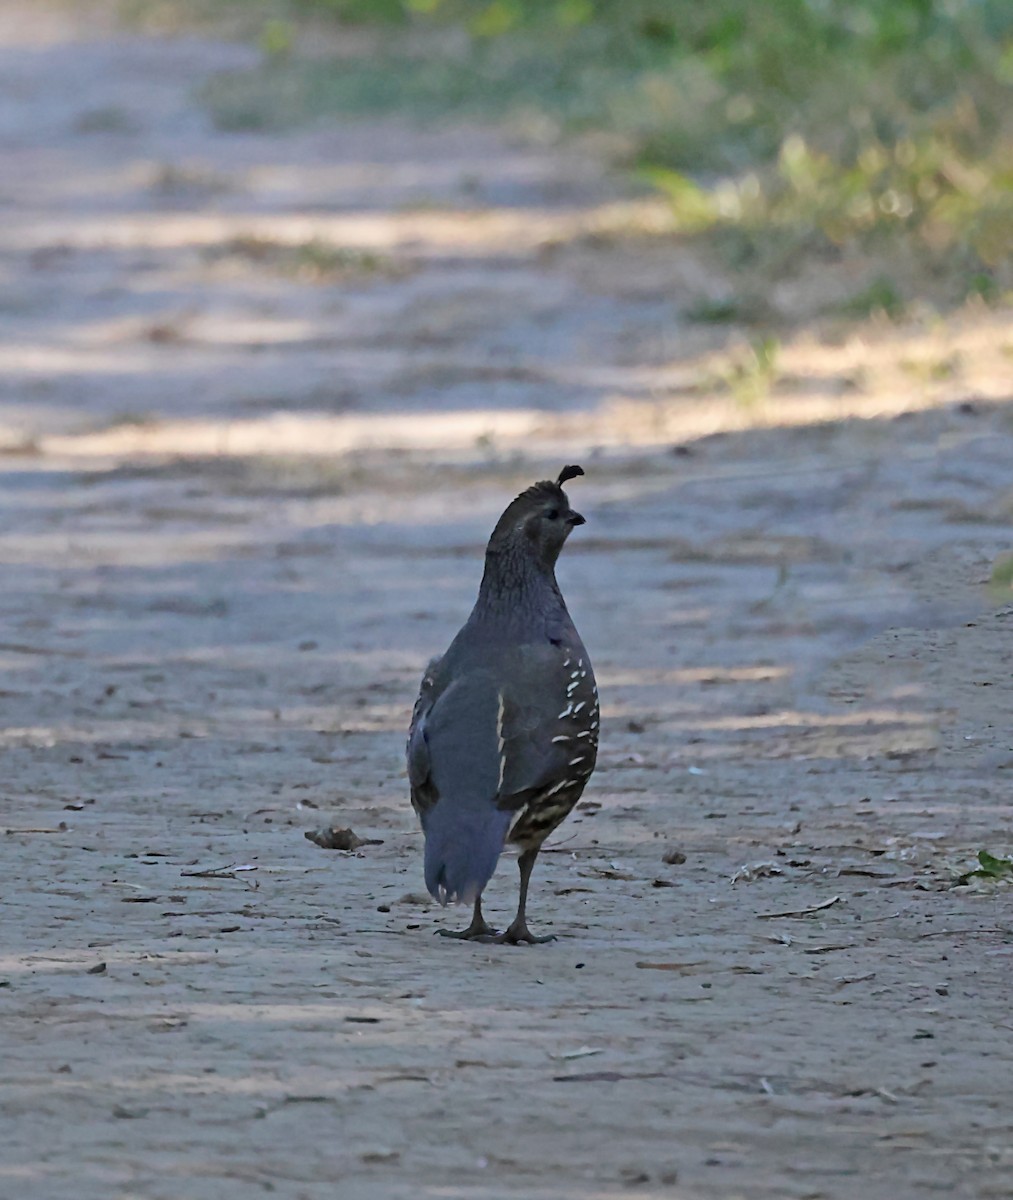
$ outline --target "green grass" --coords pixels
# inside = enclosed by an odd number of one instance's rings
[[[985,850],[980,850],[977,856],[978,867],[959,876],[956,881],[957,886],[966,885],[971,879],[979,879],[994,883],[1013,882],[1013,857],[1006,857],[996,856]]]
[[[677,0],[208,0],[189,0],[204,10],[256,13],[264,57],[258,69],[219,76],[203,95],[218,124],[227,129],[277,129],[338,114],[399,111],[424,121],[455,117],[502,120],[568,133],[592,130],[607,133],[617,161],[670,198],[675,228],[685,237],[707,237],[731,269],[787,273],[806,260],[833,261],[853,253],[904,264],[902,275],[936,279],[953,302],[972,295],[994,304],[1008,297],[1013,283],[1013,4],[1004,0]],[[375,27],[375,53],[340,59],[300,56],[298,34],[307,21]],[[901,314],[910,298],[892,271],[883,271],[877,295],[855,296],[853,309]]]
[[[863,319],[880,313],[892,319],[897,319],[903,316],[905,311],[905,303],[897,287],[889,277],[880,274],[868,285],[840,304],[839,309],[842,315]]]
[[[768,336],[755,338],[732,352],[725,363],[720,367],[712,384],[726,389],[731,393],[739,407],[746,410],[756,409],[768,398],[779,377],[778,361],[781,347],[778,339]]]

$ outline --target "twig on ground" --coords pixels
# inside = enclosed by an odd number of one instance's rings
[[[828,900],[816,905],[798,910],[790,910],[772,913],[757,914],[758,919],[769,919],[799,917],[822,911],[841,901],[842,897],[838,895],[833,897]]]
[[[250,872],[258,869],[256,865],[240,865],[230,864],[225,866],[191,871],[184,870],[180,873],[183,877],[206,878],[215,878],[236,879],[238,872]]]

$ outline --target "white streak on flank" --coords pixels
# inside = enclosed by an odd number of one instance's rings
[[[570,741],[571,739],[570,735],[557,735],[551,739],[552,743],[561,743]],[[583,734],[578,734],[578,736],[586,736]]]
[[[590,723],[589,729],[593,731],[598,729],[599,723],[596,719]]]
[[[545,797],[551,796],[569,785],[570,781],[568,780],[563,780],[563,781],[555,785],[550,789],[544,793]]]
[[[586,730],[576,734],[577,738],[588,738],[592,737],[592,730]],[[555,741],[556,739],[552,739]]]
[[[567,688],[567,697],[571,696],[573,692],[579,685],[579,680],[570,684]]]
[[[584,762],[584,755],[580,755],[573,758],[569,761],[568,765],[575,765]]]
[[[583,668],[584,664],[582,658],[578,658],[577,664],[579,668]]]
[[[573,711],[573,707],[571,702],[563,712],[557,714],[557,719],[562,719],[572,715]]]
[[[581,701],[577,706],[573,708],[573,715],[577,715],[586,705],[587,701]]]
[[[567,657],[564,659],[563,664],[564,668],[571,666],[571,659]]]
[[[505,740],[503,731],[504,723],[504,711],[505,707],[503,693],[498,694],[497,729],[498,749],[500,762],[499,769],[498,789],[502,787],[506,764],[506,757],[504,753]]]

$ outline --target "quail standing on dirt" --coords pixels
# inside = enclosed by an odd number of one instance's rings
[[[584,472],[577,466],[566,466],[556,482],[540,481],[519,495],[503,512],[489,540],[479,595],[471,615],[442,658],[432,661],[425,672],[409,731],[407,758],[412,802],[425,832],[425,881],[437,901],[474,904],[470,927],[450,936],[516,943],[546,941],[529,932],[525,914],[529,878],[542,843],[576,805],[595,766],[599,724],[598,695],[590,660],[570,617],[553,571],[568,534],[585,519],[572,509],[561,485]],[[507,840],[519,847],[520,893],[516,917],[500,935],[482,917],[481,896]]]

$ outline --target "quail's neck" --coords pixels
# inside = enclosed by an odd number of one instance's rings
[[[475,608],[476,615],[507,620],[529,621],[535,614],[547,616],[565,610],[565,604],[557,583],[552,565],[545,564],[529,552],[528,547],[516,547],[507,545],[487,552],[484,573]]]

